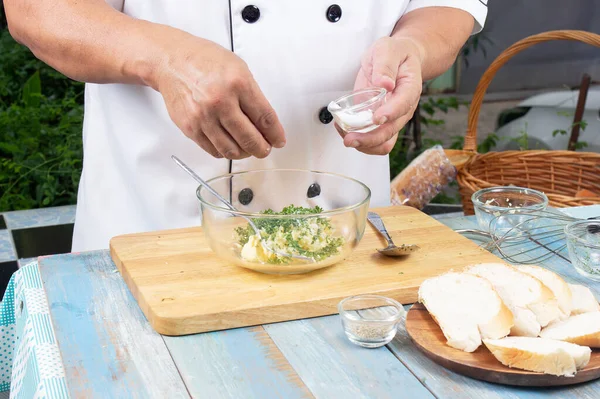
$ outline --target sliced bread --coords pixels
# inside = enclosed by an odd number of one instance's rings
[[[514,267],[503,263],[486,263],[466,267],[465,272],[484,278],[490,282],[503,301],[514,315],[514,324],[510,335],[520,336],[537,337],[543,327],[556,320],[560,320],[560,311],[557,300],[551,290],[538,279],[521,271]]]
[[[553,339],[596,348],[600,348],[600,311],[595,311],[572,316],[565,320],[553,323],[542,330],[540,336],[543,338]]]
[[[589,347],[544,338],[524,337],[508,337],[498,340],[483,340],[485,345],[499,362],[509,367],[559,376],[573,377],[576,372],[586,366],[590,359],[591,351]]]
[[[582,285],[568,284],[569,287],[572,293],[572,309],[571,314],[574,315],[590,312],[600,311],[600,305],[592,292],[589,288]]]
[[[538,279],[551,290],[556,297],[561,314],[561,319],[565,319],[570,316],[572,307],[572,294],[568,284],[564,281],[562,277],[552,271],[539,266],[527,265],[518,266],[517,269]]]
[[[489,282],[482,278],[469,274],[463,273],[450,272],[425,280],[421,285],[418,292],[418,301],[424,305],[432,317],[440,327],[446,339],[449,346],[468,352],[473,352],[480,346],[483,338],[498,339],[508,335],[513,324],[513,317],[510,311],[504,304]]]

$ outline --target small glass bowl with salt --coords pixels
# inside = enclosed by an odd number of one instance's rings
[[[406,312],[401,304],[397,301],[393,299],[377,295],[365,294],[367,295],[359,295],[346,298],[338,304],[338,309],[341,319],[342,326],[347,337],[354,344],[367,348],[377,348],[386,345],[395,337],[399,324],[406,314]]]
[[[365,133],[376,129],[379,125],[373,120],[373,116],[376,110],[385,103],[387,91],[382,88],[365,88],[367,89],[358,90],[343,96],[329,103],[327,109],[332,115],[336,123],[346,132]]]

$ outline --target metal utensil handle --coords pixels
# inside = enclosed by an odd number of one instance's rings
[[[173,154],[171,157],[175,163],[176,163],[212,194],[220,201],[224,204],[231,210],[237,212],[237,209],[217,192],[191,169],[177,157]],[[242,215],[235,215],[241,217],[248,221],[256,233],[260,235],[260,232],[258,228],[251,219]]]
[[[457,232],[455,233],[464,234],[470,234],[477,235],[488,238],[493,238],[493,236],[491,233],[480,230],[470,229],[458,229],[453,231]]]
[[[383,222],[379,215],[373,212],[368,212],[367,218],[372,225],[385,237],[388,243],[388,244],[392,245],[393,243],[392,239],[387,231]]]
[[[198,182],[212,194],[223,203],[230,209],[236,211],[235,207],[231,204],[217,192],[201,178],[191,169],[178,158],[173,154],[171,157],[175,163],[176,163],[189,174]]]
[[[173,161],[191,176],[199,183],[224,204],[233,212],[239,212],[233,205],[219,194],[209,185],[184,163],[180,159],[173,155],[171,157]],[[270,248],[265,242],[259,229],[250,218],[238,213],[233,216],[239,216],[246,220],[251,226],[259,237],[262,247],[268,251],[284,257],[289,257],[306,260],[314,263],[316,260],[300,255],[292,255]]]

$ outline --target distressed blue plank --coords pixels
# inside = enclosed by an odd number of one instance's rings
[[[275,343],[314,395],[319,398],[432,398],[431,394],[412,374],[386,347],[375,349],[365,349],[350,343],[344,335],[338,315],[269,325],[264,326]]]
[[[590,399],[600,397],[600,381],[594,381],[574,386],[543,389],[515,387],[493,384],[470,378],[450,371],[440,366],[423,355],[412,342],[403,326],[393,342],[388,346],[396,355],[419,379],[426,386],[439,398],[460,399],[466,398],[481,399],[502,399],[573,398]],[[542,263],[541,265],[560,274],[568,282],[584,284],[591,288],[597,296],[600,292],[600,284],[584,278],[574,271],[570,264],[559,257],[553,257],[552,259]],[[454,229],[476,227],[475,217],[453,219],[444,220],[440,221]],[[597,209],[588,209],[586,210],[578,210],[578,217],[589,216]]]
[[[313,396],[262,327],[256,327],[177,337],[163,337],[192,397],[203,397],[215,399],[224,398],[243,398],[254,399],[284,398],[288,399],[303,398],[313,398]]]
[[[559,210],[571,216],[579,218],[600,217],[600,205],[591,205],[593,206],[577,207],[566,208],[562,208]]]
[[[47,296],[56,336],[64,363],[69,388],[73,398],[187,398],[189,395],[161,336],[153,331],[129,291],[106,251],[77,255],[63,255],[39,258],[39,269]]]
[[[18,259],[19,267],[20,268],[25,266],[36,261],[37,261],[37,257],[32,257],[34,258],[24,258]]]
[[[17,211],[7,212],[3,214],[8,228],[13,229],[48,226],[52,225],[69,224],[74,223],[76,210],[76,206],[72,205],[65,206]]]
[[[48,296],[52,315],[71,390],[81,397],[187,397],[186,388],[193,397],[228,398],[312,398],[310,393],[262,329],[242,329],[223,332],[176,337],[163,337],[153,332],[106,251],[90,254],[53,256],[40,259],[40,269]],[[113,380],[115,372],[119,378]]]
[[[10,231],[6,230],[0,230],[0,262],[11,261],[16,259],[16,255],[10,234]]]

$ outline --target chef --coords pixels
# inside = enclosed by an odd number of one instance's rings
[[[200,221],[194,181],[172,163],[171,154],[177,155],[205,179],[232,172],[276,168],[294,168],[336,172],[365,182],[372,191],[371,206],[389,205],[390,185],[388,157],[399,131],[410,118],[419,100],[423,81],[436,77],[449,69],[468,36],[481,30],[487,15],[487,0],[108,0],[4,0],[9,29],[15,39],[28,47],[41,60],[73,79],[86,82],[83,136],[84,158],[78,198],[72,251],[107,249],[110,238],[120,234],[197,225]],[[380,127],[368,133],[346,133],[335,127],[326,105],[348,91],[374,86],[388,89],[387,103],[373,115]],[[232,199],[238,207],[248,206],[253,197],[253,187],[233,187]]]

